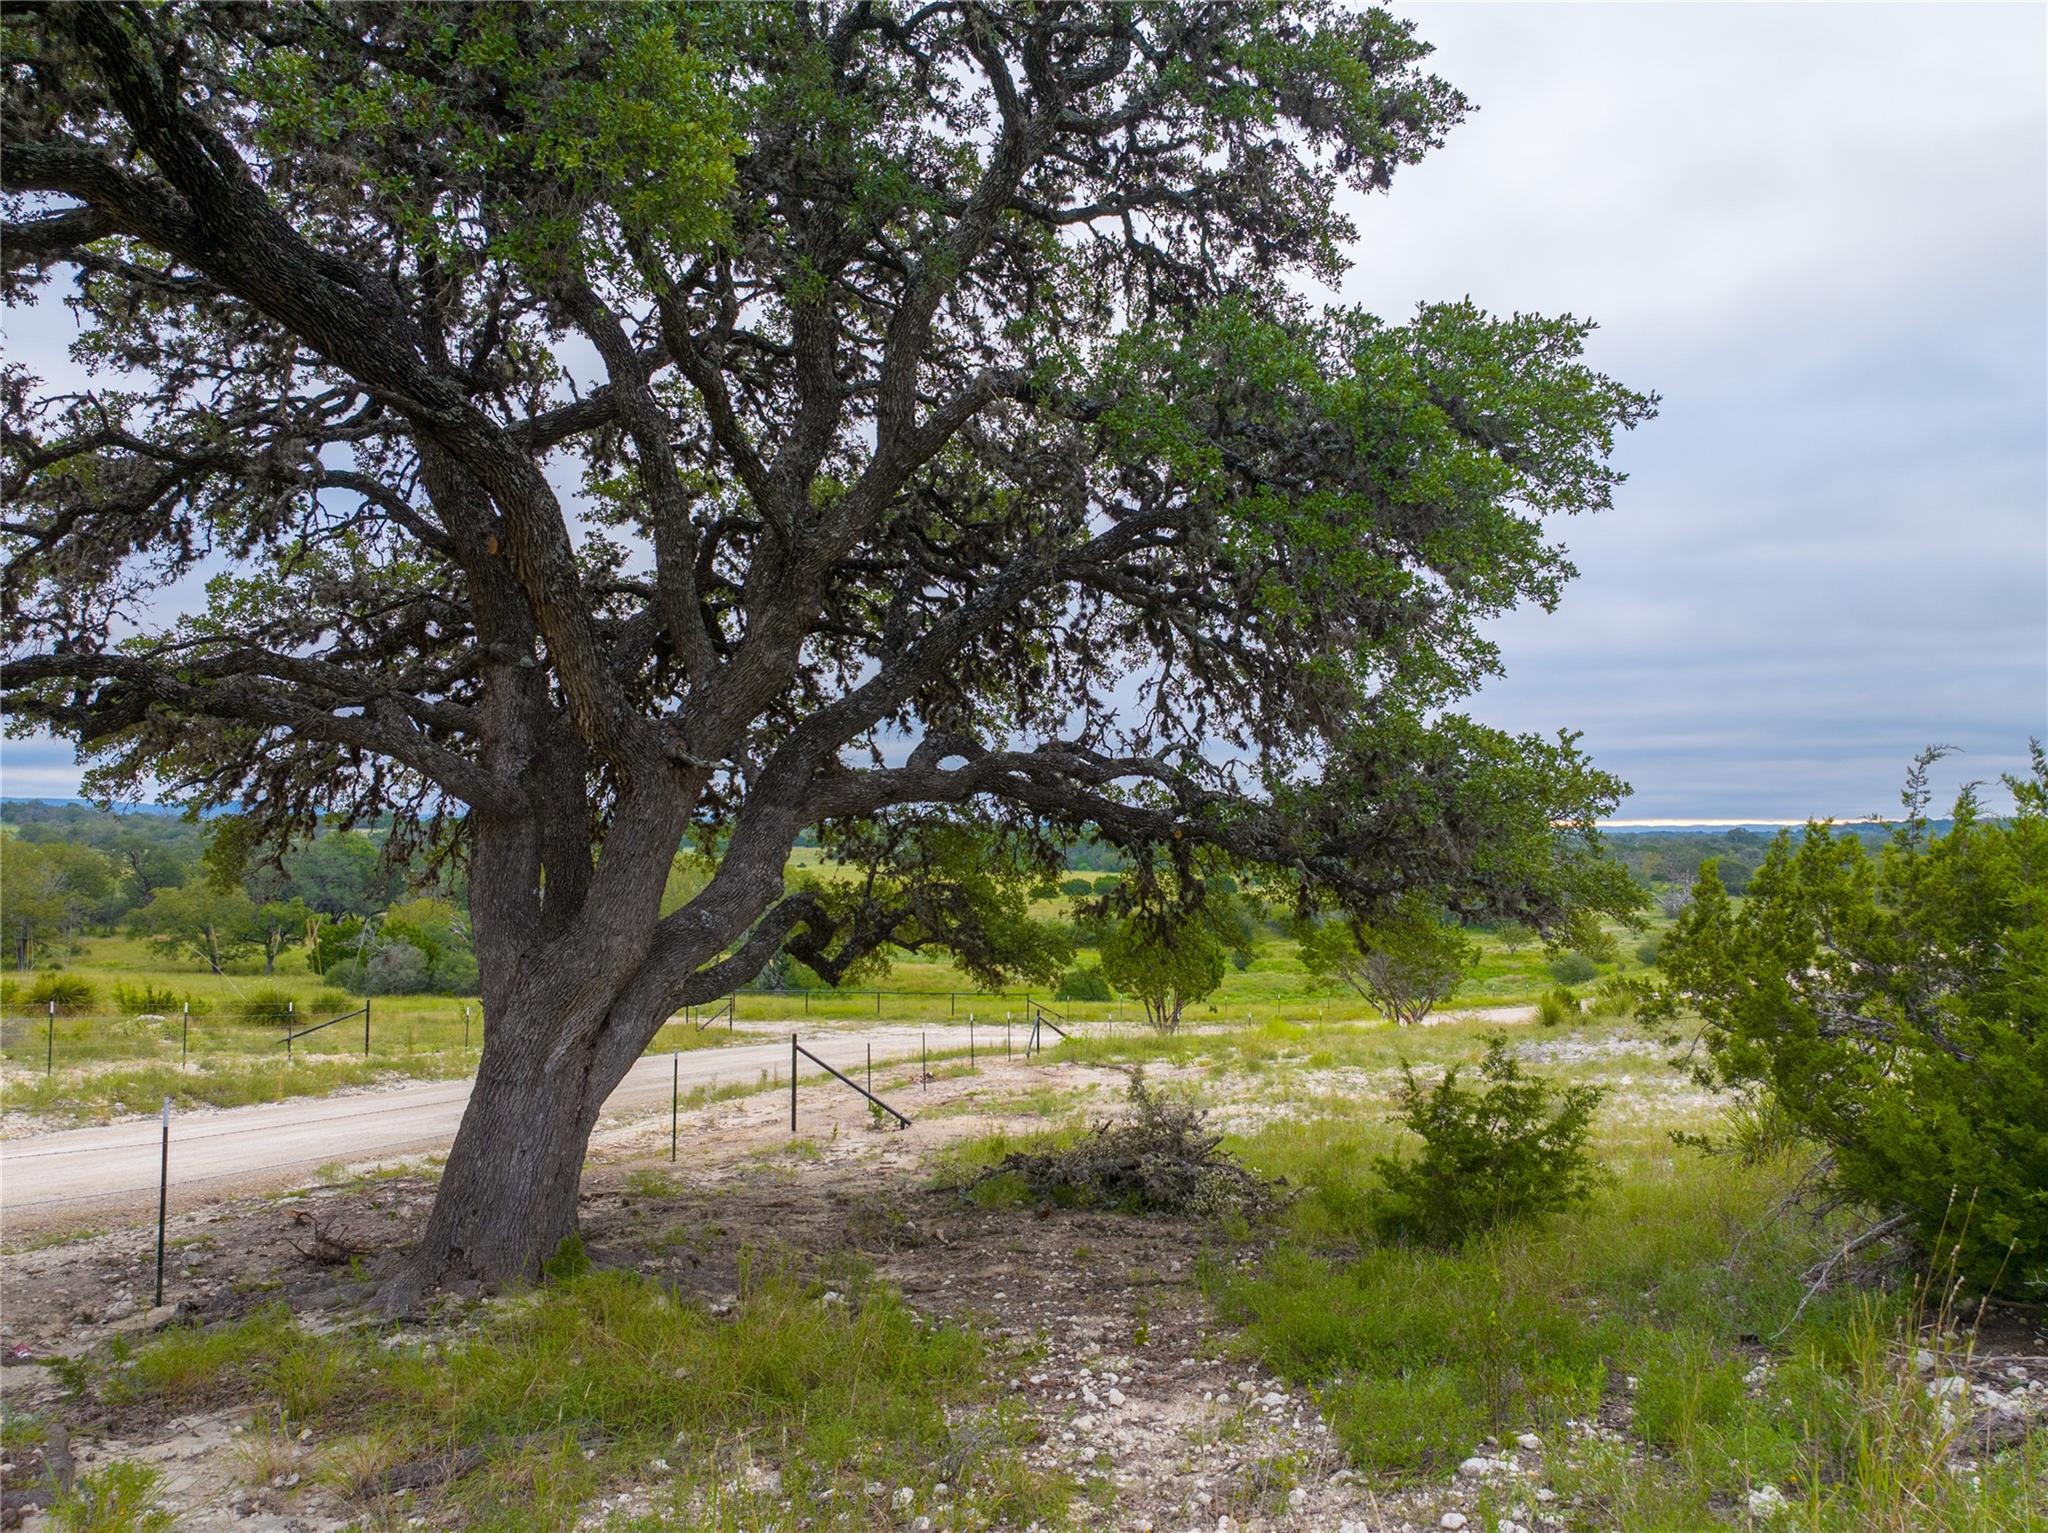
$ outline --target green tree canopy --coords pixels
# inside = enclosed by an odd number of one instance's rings
[[[1186,1006],[1204,1000],[1220,986],[1226,969],[1228,927],[1217,920],[1215,912],[1201,905],[1165,904],[1139,906],[1112,920],[1099,945],[1100,976],[1112,989],[1140,1001],[1149,1025],[1166,1034],[1177,1030]]]
[[[255,902],[236,884],[224,889],[202,871],[180,886],[158,890],[148,903],[133,913],[130,923],[136,931],[149,936],[168,951],[190,953],[218,974],[229,960],[262,947],[269,929]]]
[[[17,969],[26,970],[36,952],[60,934],[76,930],[95,915],[116,886],[117,874],[107,859],[92,848],[58,841],[31,842],[11,833],[0,836],[0,930],[4,930]]]
[[[1477,959],[1477,947],[1428,897],[1410,895],[1369,921],[1325,920],[1308,924],[1300,935],[1300,959],[1311,974],[1338,978],[1399,1025],[1417,1024],[1454,993]]]
[[[1906,793],[1907,816],[1875,857],[1856,838],[1819,823],[1773,841],[1739,905],[1729,898],[1711,862],[1702,870],[1693,899],[1660,948],[1665,1011],[1688,1007],[1702,1017],[1716,1079],[1773,1096],[1791,1122],[1829,1151],[1828,1174],[1841,1193],[1902,1220],[1927,1250],[1953,1245],[1969,1278],[2036,1298],[2048,1287],[2048,760],[2036,742],[2032,777],[2007,779],[2018,808],[2008,822],[1986,819],[1972,790],[1957,800],[1950,829],[1937,835],[1926,820],[1928,755],[1915,767]]]

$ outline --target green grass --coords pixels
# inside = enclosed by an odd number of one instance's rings
[[[1486,1440],[1534,1430],[1547,1442],[1541,1472],[1580,1526],[1671,1533],[1746,1522],[1749,1492],[1775,1486],[1789,1501],[1775,1526],[1829,1533],[1866,1529],[2048,1528],[2048,1451],[2037,1441],[1969,1476],[1952,1473],[1949,1437],[1905,1359],[1926,1342],[1907,1293],[1822,1296],[1798,1315],[1805,1272],[1843,1230],[1776,1213],[1808,1162],[1794,1153],[1751,1162],[1676,1148],[1670,1131],[1705,1127],[1702,1111],[1661,1099],[1687,1085],[1681,1071],[1639,1051],[1531,1066],[1550,1079],[1606,1082],[1615,1092],[1599,1119],[1597,1153],[1613,1177],[1586,1207],[1542,1224],[1510,1227],[1451,1251],[1382,1242],[1375,1233],[1376,1158],[1412,1143],[1395,1117],[1390,1094],[1403,1058],[1424,1070],[1476,1059],[1497,1028],[1466,1020],[1422,1030],[1268,1022],[1196,1035],[1092,1037],[1061,1044],[1052,1057],[1095,1064],[1168,1063],[1200,1071],[1219,1098],[1285,1103],[1289,1111],[1227,1141],[1232,1152],[1294,1193],[1247,1267],[1236,1259],[1247,1231],[1218,1231],[1235,1249],[1201,1268],[1203,1286],[1238,1351],[1317,1396],[1337,1442],[1357,1468],[1390,1485],[1440,1481]],[[993,1134],[948,1147],[939,1179],[958,1184],[1018,1149],[1058,1146],[1080,1130],[1073,1123],[1041,1135]],[[1514,1030],[1515,1042],[1639,1045],[1645,1035],[1621,1017],[1591,1015],[1557,1031]],[[1598,1418],[1627,1422],[1621,1442],[1607,1443],[1570,1425]],[[990,1207],[1018,1201],[1000,1177],[976,1189]],[[1341,1090],[1304,1078],[1309,1070],[1344,1070]]]
[[[82,1472],[70,1490],[51,1507],[51,1519],[59,1533],[168,1533],[176,1526],[171,1514],[158,1504],[158,1470],[142,1464],[116,1461]]]
[[[1836,1533],[1865,1529],[2038,1527],[2047,1513],[2039,1442],[1971,1480],[1950,1471],[1948,1434],[1907,1363],[1921,1335],[1908,1294],[1823,1296],[1797,1316],[1804,1270],[1829,1248],[1830,1230],[1772,1213],[1806,1165],[1796,1156],[1758,1165],[1673,1149],[1666,1124],[1611,1114],[1599,1146],[1614,1179],[1587,1207],[1541,1225],[1512,1227],[1450,1251],[1378,1242],[1373,1234],[1374,1156],[1399,1149],[1403,1136],[1380,1101],[1324,1097],[1307,1117],[1280,1120],[1230,1143],[1248,1164],[1299,1189],[1259,1264],[1208,1263],[1201,1276],[1221,1317],[1241,1328],[1240,1346],[1295,1384],[1315,1390],[1338,1441],[1360,1469],[1395,1483],[1443,1477],[1484,1440],[1533,1429],[1546,1440],[1546,1480],[1595,1524],[1628,1533],[1703,1529],[1745,1512],[1751,1489],[1775,1485],[1791,1503],[1775,1526]],[[1603,1446],[1570,1428],[1604,1409],[1629,1420],[1626,1443]],[[1442,1059],[1475,1044],[1447,1029],[1398,1040]],[[1353,1038],[1329,1052],[1355,1058],[1378,1050]],[[1769,1364],[1764,1387],[1748,1383],[1760,1358]]]
[[[90,1368],[88,1385],[113,1406],[148,1398],[178,1408],[246,1406],[290,1433],[311,1425],[324,1450],[327,1476],[372,1513],[382,1472],[400,1462],[478,1446],[485,1464],[443,1492],[445,1511],[473,1530],[568,1528],[596,1495],[635,1479],[659,1485],[657,1517],[624,1527],[793,1527],[784,1500],[808,1512],[826,1489],[866,1512],[865,1482],[911,1487],[917,1509],[938,1511],[937,1484],[950,1486],[944,1520],[955,1528],[1062,1524],[1069,1486],[1022,1465],[1022,1424],[993,1388],[984,1343],[967,1328],[923,1319],[857,1264],[841,1261],[807,1282],[783,1267],[743,1267],[741,1299],[725,1317],[628,1273],[584,1271],[479,1313],[474,1331],[435,1350],[414,1342],[381,1346],[374,1331],[302,1331],[281,1304],[220,1329],[173,1331],[131,1352],[117,1347]],[[749,1464],[780,1470],[779,1491],[747,1473]]]

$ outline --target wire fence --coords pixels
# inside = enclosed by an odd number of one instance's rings
[[[446,1003],[429,1010],[410,997],[391,1005],[373,997],[350,1011],[300,1010],[295,1003],[260,1015],[217,1010],[138,1014],[76,1013],[45,1006],[0,1017],[0,1057],[11,1073],[44,1073],[127,1064],[201,1067],[233,1061],[400,1060],[443,1055],[452,1067],[480,1052],[487,1024],[478,1003]],[[921,991],[868,988],[859,990],[742,991],[675,1014],[647,1045],[648,1055],[720,1046],[751,1034],[809,1024],[915,1025],[959,1030],[962,1045],[1021,1052],[1036,1027],[1035,1046],[1082,1024],[1093,1036],[1147,1030],[1142,1010],[1129,1001],[1073,1002],[1030,991]],[[1308,997],[1295,1005],[1268,1001],[1191,1008],[1188,1023],[1336,1020],[1357,1009]]]

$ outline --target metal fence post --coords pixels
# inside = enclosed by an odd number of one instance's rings
[[[790,1128],[792,1133],[796,1133],[797,1121],[797,1053],[798,1047],[797,1034],[793,1032],[791,1039],[791,1058],[792,1070],[790,1088]]]
[[[928,1092],[930,1076],[928,1061],[928,1050],[926,1042],[926,1034],[921,1030],[920,1036],[921,1082],[921,1089]]]
[[[182,1010],[181,1037],[181,1070],[186,1069],[189,1052],[189,1002],[184,1002]]]
[[[53,1000],[48,1003],[46,1038],[46,1076],[52,1074],[54,1069],[54,1023],[57,1003]]]
[[[974,1067],[975,1057],[975,1025],[973,1013],[970,1013],[969,1021],[970,1025],[970,1067]]]
[[[366,995],[363,1009],[364,1031],[364,1053],[366,1058],[371,1054],[371,999]]]
[[[679,1050],[672,1054],[672,1113],[671,1158],[672,1165],[676,1160],[679,1128]]]
[[[866,1047],[866,1077],[867,1087],[871,1095],[873,1086],[872,1075],[872,1045],[870,1041]]]
[[[155,1286],[155,1305],[161,1307],[164,1301],[165,1240],[167,1216],[168,1154],[171,1099],[168,1095],[163,1098],[162,1115],[162,1146],[161,1151],[159,1213],[157,1231]]]

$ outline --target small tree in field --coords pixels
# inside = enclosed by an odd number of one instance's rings
[[[1585,1201],[1603,1175],[1588,1148],[1593,1118],[1603,1094],[1600,1088],[1577,1085],[1559,1089],[1526,1074],[1500,1038],[1492,1039],[1479,1066],[1480,1090],[1461,1085],[1462,1067],[1452,1066],[1434,1088],[1426,1090],[1403,1061],[1402,1121],[1421,1141],[1421,1154],[1412,1161],[1385,1155],[1374,1162],[1383,1185],[1376,1201],[1376,1221],[1384,1233],[1450,1247],[1504,1223],[1547,1216]]]
[[[1499,923],[1494,929],[1494,933],[1504,950],[1514,956],[1535,941],[1537,935],[1531,927],[1517,920]]]
[[[1223,940],[1207,921],[1178,912],[1137,911],[1117,920],[1100,945],[1100,978],[1116,991],[1140,1000],[1148,1024],[1161,1033],[1177,1031],[1185,1007],[1211,995],[1222,982],[1229,953]]]
[[[1324,921],[1310,925],[1300,936],[1300,956],[1310,973],[1339,979],[1398,1024],[1420,1024],[1436,1006],[1449,999],[1477,959],[1477,945],[1444,917],[1442,909],[1426,899],[1409,898],[1371,922]]]
[[[16,722],[77,740],[97,791],[240,809],[264,850],[376,819],[392,850],[460,861],[488,1026],[476,1084],[417,1245],[383,1297],[400,1307],[439,1283],[531,1278],[573,1233],[586,1141],[604,1101],[676,1008],[726,994],[784,951],[835,983],[903,948],[949,950],[979,981],[1055,975],[1071,961],[1027,921],[1028,896],[1087,837],[1106,860],[1266,869],[1305,907],[1370,914],[1397,889],[1431,889],[1461,916],[1555,921],[1630,898],[1592,834],[1621,791],[1574,743],[1484,729],[1455,706],[1499,665],[1489,620],[1523,602],[1551,606],[1574,571],[1546,523],[1612,503],[1611,445],[1654,404],[1585,364],[1587,322],[1434,303],[1394,320],[1300,296],[1343,277],[1356,208],[1441,141],[1466,108],[1404,21],[1325,0],[1166,0],[1153,4],[458,5],[334,0],[165,4],[11,6],[1,17],[0,271],[11,302],[69,302],[89,382],[0,379],[4,698]],[[797,839],[810,836],[853,876],[805,883],[785,872]],[[715,870],[665,909],[676,853],[715,853]],[[207,568],[203,611],[148,598]]]
[[[189,953],[203,962],[215,973],[222,972],[227,961],[263,947],[268,929],[252,899],[238,886],[222,889],[203,872],[195,873],[183,886],[161,889],[130,918],[132,927],[169,951]]]

